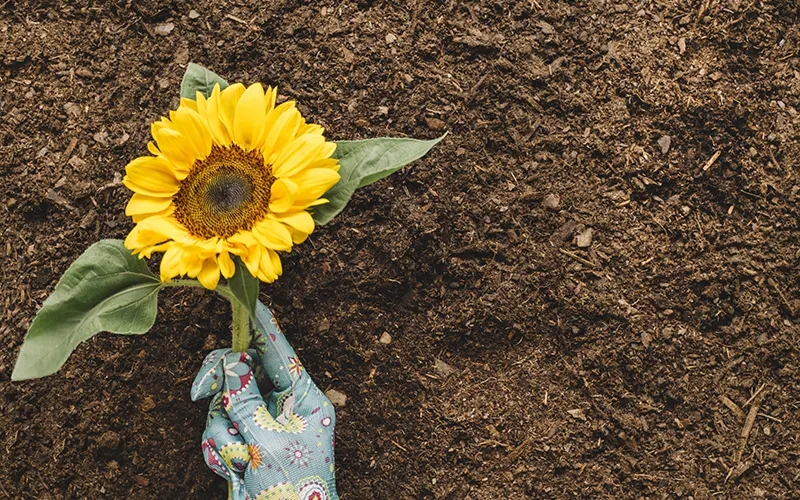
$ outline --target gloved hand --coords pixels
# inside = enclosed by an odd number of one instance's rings
[[[206,463],[215,472],[230,482],[232,499],[237,500],[339,500],[335,488],[334,443],[335,412],[331,403],[310,378],[287,341],[270,311],[259,300],[256,310],[255,348],[245,353],[234,353],[229,349],[214,350],[207,356],[192,386],[191,397],[195,400],[213,396],[202,441],[202,449]],[[275,385],[267,400],[263,399],[257,384],[258,378],[267,378]]]

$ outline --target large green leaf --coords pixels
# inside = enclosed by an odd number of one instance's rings
[[[255,320],[255,309],[258,298],[259,290],[259,280],[253,276],[240,259],[237,256],[234,260],[236,267],[234,275],[228,281],[229,288],[236,300],[245,306],[252,319]]]
[[[424,156],[430,149],[444,138],[446,134],[441,137],[431,140],[421,140],[401,138],[380,138],[355,141],[345,141],[337,142],[337,147],[333,156],[339,160],[341,166],[339,172],[341,179],[322,196],[330,202],[314,208],[312,216],[317,225],[323,225],[327,223],[343,210],[356,190],[384,178],[408,164]]]
[[[229,85],[223,78],[211,71],[197,64],[189,62],[188,66],[182,80],[180,92],[181,97],[194,100],[196,97],[196,92],[199,91],[207,98],[210,96],[216,83],[220,84],[220,90],[226,89]]]
[[[54,373],[61,367],[78,344],[101,331],[124,334],[139,334],[148,331],[154,323],[157,312],[157,295],[162,286],[160,281],[148,268],[144,261],[131,254],[121,240],[102,240],[89,247],[67,270],[34,319],[24,341],[12,375],[12,381],[41,377]]]

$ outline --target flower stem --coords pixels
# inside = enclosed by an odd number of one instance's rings
[[[232,348],[234,352],[246,352],[249,347],[251,339],[250,328],[250,315],[245,305],[233,298],[231,302],[233,322],[232,329]]]

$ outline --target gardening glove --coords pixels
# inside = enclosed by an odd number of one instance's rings
[[[213,350],[206,358],[192,386],[191,397],[195,400],[213,396],[202,441],[202,449],[205,461],[212,470],[229,481],[233,500],[339,500],[335,488],[334,443],[335,411],[329,400],[312,381],[284,336],[271,312],[259,301],[257,305],[254,338],[255,348],[241,354],[225,349]],[[274,388],[266,400],[262,397],[256,378],[269,378]]]

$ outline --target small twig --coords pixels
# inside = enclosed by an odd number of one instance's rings
[[[727,475],[725,479],[725,484],[731,479],[735,480],[742,476],[746,472],[752,467],[752,463],[748,462],[741,463],[741,462],[730,468]]]
[[[735,460],[737,464],[737,469],[741,464],[741,459],[751,433],[761,405],[765,395],[763,391],[766,386],[766,384],[759,388],[756,392],[745,405],[745,406],[753,400],[753,404],[750,408],[740,435],[740,445],[735,455]]]
[[[559,251],[563,254],[581,263],[589,266],[593,268],[597,268],[598,266],[597,264],[578,255],[563,249],[564,248],[559,248]]]
[[[406,452],[408,452],[408,450],[404,447],[395,441],[393,440],[391,440],[392,443],[400,449]]]
[[[789,312],[790,316],[794,317],[795,313],[793,308],[781,290],[778,286],[776,281],[771,278],[767,280],[771,286],[775,289],[779,296],[783,304]]]
[[[651,257],[639,263],[641,264],[638,265],[642,266],[646,265],[653,261],[655,258],[655,256],[651,256]]]
[[[73,137],[70,141],[65,151],[62,160],[62,162],[65,166],[69,160],[71,155],[78,143],[78,138]]]
[[[533,440],[531,436],[529,436],[518,446],[512,451],[508,454],[507,459],[507,464],[513,464],[519,457],[529,446]]]
[[[774,152],[773,152],[771,147],[767,147],[768,153],[769,151],[770,158],[775,167],[779,170],[781,169],[779,163],[775,157]]]
[[[154,39],[157,38],[154,32],[153,31],[146,22],[142,22],[141,18],[136,22],[132,24],[135,24],[141,22],[141,24],[144,29],[149,37]]]
[[[229,19],[233,21],[244,25],[248,25],[248,22],[245,21],[237,17],[230,14],[226,14],[225,18]]]
[[[464,100],[468,103],[473,99],[474,95],[490,74],[486,73],[488,74],[483,75],[479,80],[467,93],[463,95]]]
[[[633,474],[632,477],[636,479],[644,479],[652,481],[663,481],[667,479],[663,477],[646,474],[640,474],[642,473],[638,474]]]
[[[117,34],[128,29],[131,26],[135,24],[141,20],[141,17],[136,17],[134,20],[126,24],[117,30],[112,32],[114,33],[112,34]]]
[[[740,436],[743,440],[742,444],[742,448],[746,443],[747,439],[748,439],[754,425],[758,412],[760,405],[754,405],[749,412],[746,419],[745,424],[741,432]]]
[[[743,418],[745,415],[739,406],[725,395],[720,395],[719,397],[722,403],[734,413],[735,413],[737,417]]]
[[[749,405],[753,400],[761,394],[766,387],[766,384],[763,384],[747,401],[743,406],[745,407]]]
[[[499,446],[504,448],[508,450],[514,447],[513,446],[507,443],[503,443],[503,442],[492,439],[486,439],[488,440],[483,440],[475,444],[478,446],[488,445],[496,447]]]
[[[709,159],[703,168],[703,171],[706,171],[714,164],[721,154],[721,150],[719,150]]]

